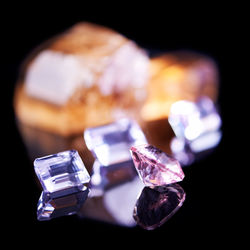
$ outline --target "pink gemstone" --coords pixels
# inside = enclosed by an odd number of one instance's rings
[[[149,144],[144,145],[136,146],[131,147],[130,151],[131,151],[132,158],[136,169],[140,177],[146,186],[161,186],[182,181],[184,177],[184,174],[180,165],[177,160],[170,157],[159,149]]]

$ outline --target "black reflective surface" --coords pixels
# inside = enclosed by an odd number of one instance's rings
[[[4,201],[4,215],[6,219],[4,225],[4,233],[14,239],[27,239],[33,235],[33,240],[45,246],[56,244],[60,245],[76,243],[82,247],[87,244],[106,246],[117,249],[114,239],[120,241],[120,245],[129,246],[152,246],[156,248],[163,246],[175,246],[183,247],[199,245],[198,240],[213,245],[223,244],[234,239],[236,233],[232,222],[237,214],[236,210],[231,213],[232,205],[232,197],[237,198],[233,193],[232,184],[237,177],[231,179],[231,172],[237,173],[235,161],[240,158],[239,149],[244,147],[242,143],[235,145],[237,133],[235,123],[236,116],[241,117],[243,111],[236,108],[240,95],[235,96],[235,86],[238,82],[238,76],[234,76],[235,65],[241,63],[233,57],[240,47],[232,41],[240,39],[235,32],[233,24],[222,16],[222,12],[215,14],[217,6],[208,15],[204,15],[203,10],[195,13],[193,20],[189,22],[191,14],[182,18],[179,12],[168,18],[168,13],[172,11],[164,9],[164,15],[152,10],[150,15],[142,12],[130,12],[123,15],[118,11],[113,16],[107,14],[103,9],[103,14],[97,15],[96,8],[92,11],[74,6],[72,12],[65,7],[65,11],[52,10],[47,6],[41,13],[29,6],[26,11],[20,11],[18,15],[13,13],[11,8],[8,17],[1,22],[3,28],[1,69],[3,90],[2,107],[4,114],[2,121],[2,134],[4,138],[4,157],[9,161],[3,169],[4,181],[3,190],[7,192],[7,197]],[[138,227],[129,228],[116,226],[87,219],[79,219],[75,216],[62,217],[48,222],[39,222],[36,218],[36,206],[41,191],[37,185],[33,167],[16,127],[12,101],[13,90],[17,75],[19,65],[30,50],[51,36],[61,31],[82,19],[94,21],[114,28],[135,40],[143,46],[156,50],[171,50],[183,48],[193,49],[210,55],[217,61],[220,72],[220,92],[219,103],[221,111],[223,124],[223,135],[220,145],[205,159],[192,165],[184,170],[186,176],[181,185],[187,194],[185,202],[179,212],[159,229],[149,232],[142,230]]]

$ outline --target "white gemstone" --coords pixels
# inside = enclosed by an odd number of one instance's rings
[[[46,156],[41,158],[37,158],[34,162],[34,168],[37,175],[45,192],[52,193],[58,192],[66,189],[70,189],[80,187],[84,184],[88,183],[90,181],[90,177],[77,151],[73,150],[68,150],[70,151],[61,152],[57,154]]]
[[[142,131],[137,123],[128,119],[122,119],[118,121],[107,125],[86,129],[84,133],[84,138],[87,146],[89,150],[91,150],[94,155],[103,166],[107,166],[131,160],[130,150],[129,152],[130,147],[134,145],[143,144],[147,143],[146,139]]]
[[[219,129],[221,125],[221,119],[213,103],[208,97],[203,97],[195,103],[193,102],[183,100],[175,103],[171,106],[170,114],[168,119],[171,126],[177,138],[181,138],[185,140],[192,141],[207,133],[215,131]]]

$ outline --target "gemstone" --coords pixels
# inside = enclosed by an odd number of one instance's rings
[[[71,215],[77,213],[87,198],[88,197],[89,189],[86,187],[82,187],[84,188],[80,191],[64,195],[54,198],[52,198],[50,194],[46,192],[42,192],[40,198],[38,202],[37,211],[37,219],[41,221],[45,220],[49,220],[54,218],[63,216],[67,215]]]
[[[95,160],[93,166],[90,184],[91,192],[91,196],[97,196],[102,195],[104,191],[121,184],[131,180],[136,176],[136,172],[132,160],[111,165],[107,166],[102,166],[98,160]]]
[[[211,99],[207,97],[201,97],[196,103],[184,100],[176,102],[171,106],[170,114],[168,120],[177,138],[182,138],[188,141],[192,141],[196,139],[200,136],[210,132],[215,131],[219,129],[221,125],[221,119]]]
[[[177,137],[173,137],[170,143],[170,147],[172,152],[172,155],[179,161],[182,166],[187,166],[193,163],[195,159],[195,155],[194,154],[191,150],[189,144],[184,140]]]
[[[176,136],[171,141],[170,146],[173,156],[184,166],[192,164],[196,160],[206,154],[218,145],[221,139],[222,134],[220,130],[221,124],[221,119],[213,103],[210,99],[206,97],[201,97],[197,102],[183,101],[179,101],[173,104],[171,108],[171,112],[168,120]]]
[[[148,187],[144,187],[136,203],[134,210],[134,218],[138,225],[147,230],[152,230],[162,225],[175,214],[182,205],[185,200],[185,193],[181,186],[177,184],[172,184],[154,189]]]
[[[77,151],[75,150],[70,150],[39,158],[34,161],[34,168],[37,176],[43,188],[44,192],[48,193],[53,194],[53,197],[60,196],[60,192],[67,190],[69,193],[73,190],[81,189],[84,184],[86,184],[90,181],[90,177]]]
[[[138,124],[134,121],[127,119],[122,119],[113,123],[102,126],[91,128],[85,130],[84,135],[85,142],[88,148],[103,166],[111,165],[131,160],[129,149],[131,146],[140,144],[147,143],[146,139],[141,129]]]
[[[195,161],[199,159],[203,158],[215,148],[219,143],[221,139],[222,135],[221,131],[219,130],[217,131],[213,131],[209,133],[207,133],[197,138],[196,140],[188,142],[180,138],[176,137],[173,138],[170,143],[170,146],[173,156],[180,162],[182,166],[187,166],[191,164]]]
[[[184,177],[184,174],[181,167],[179,163],[176,159],[172,158],[165,153],[159,149],[149,144],[134,146],[130,148],[133,161],[136,169],[141,179],[146,186],[160,186],[182,181]]]

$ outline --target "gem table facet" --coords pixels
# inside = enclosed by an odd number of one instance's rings
[[[161,186],[177,182],[182,181],[184,177],[184,174],[180,165],[178,161],[170,157],[165,153],[159,149],[149,144],[144,145],[136,146],[131,147],[131,153],[134,163],[136,169],[140,177],[146,186]]]
[[[174,215],[182,205],[185,200],[185,193],[181,186],[177,184],[171,184],[166,186],[152,189],[153,188],[144,187],[136,203],[134,210],[134,218],[138,225],[148,230],[152,230],[159,227]]]
[[[94,155],[103,166],[107,166],[131,160],[129,149],[131,146],[140,144],[147,143],[146,139],[142,131],[137,123],[131,120],[127,119],[122,119],[116,122],[102,126],[86,129],[84,133],[84,138],[87,146],[89,150],[91,150]]]
[[[77,151],[73,150],[70,150],[47,156],[41,158],[37,158],[34,162],[35,171],[40,181],[43,188],[44,192],[49,193],[52,195],[65,190],[70,190],[76,188],[82,189],[82,186],[90,181],[90,177]]]

